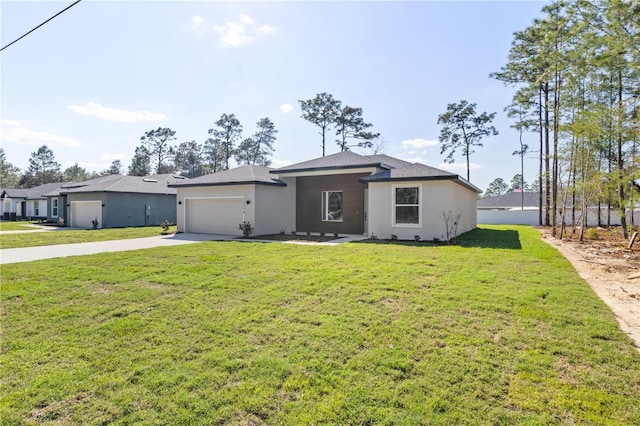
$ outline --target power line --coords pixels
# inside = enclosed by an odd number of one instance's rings
[[[77,0],[72,4],[59,12],[45,21],[40,24],[10,43],[0,49],[0,52],[15,43],[42,26],[56,17],[77,4],[83,0]]]

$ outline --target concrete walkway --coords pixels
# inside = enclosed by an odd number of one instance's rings
[[[87,255],[108,252],[117,252],[168,246],[190,244],[205,241],[231,241],[275,243],[333,246],[349,242],[367,239],[369,237],[362,235],[343,235],[340,239],[324,242],[294,241],[282,241],[251,239],[240,239],[234,236],[202,234],[179,233],[171,235],[121,240],[66,244],[20,248],[0,249],[0,265],[64,257]]]
[[[219,240],[229,240],[234,238],[229,236],[194,234],[174,234],[176,235],[158,236],[132,239],[55,245],[22,248],[4,249],[0,249],[0,264],[6,264],[65,257],[87,255],[108,252],[116,252],[152,248],[157,247],[190,244],[204,241]]]

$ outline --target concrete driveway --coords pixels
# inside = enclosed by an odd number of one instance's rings
[[[0,264],[6,264],[72,256],[88,255],[106,252],[117,252],[168,246],[172,246],[196,243],[204,241],[221,240],[229,240],[234,238],[230,236],[180,233],[172,235],[132,239],[55,245],[22,248],[4,249],[0,249]]]

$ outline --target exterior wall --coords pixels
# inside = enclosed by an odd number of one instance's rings
[[[47,219],[47,202],[46,197],[45,199],[33,200],[26,200],[26,214],[24,215],[26,218],[37,219]],[[38,204],[38,214],[36,214],[35,207],[36,201]]]
[[[296,229],[295,204],[296,206],[296,191],[295,178],[287,180],[288,187],[284,187],[269,185],[256,185],[255,194],[255,212],[254,235],[261,235],[276,234],[282,231],[289,232]]]
[[[47,197],[47,205],[48,203],[47,212],[47,218],[49,222],[57,223],[59,217],[64,219],[65,226],[69,226],[69,220],[67,202],[67,195],[60,195],[55,197]],[[58,198],[58,214],[53,216],[53,199]]]
[[[496,210],[478,209],[478,223],[483,224],[519,224],[537,226],[539,225],[539,218],[538,209],[534,209],[522,210],[518,209],[508,210]],[[587,226],[598,226],[598,207],[592,207],[588,209]],[[621,226],[620,215],[616,210],[610,210],[610,221],[613,226]],[[602,226],[607,226],[607,208],[601,208],[600,218]],[[640,224],[640,210],[633,211],[633,220],[634,224]],[[571,214],[569,211],[565,219],[565,224],[571,225]],[[627,209],[626,219],[628,225],[631,224],[631,212]],[[580,210],[576,210],[576,220],[580,221]],[[557,221],[559,224],[562,220],[559,214]]]
[[[176,195],[170,194],[111,193],[95,193],[68,193],[63,205],[63,197],[59,197],[59,216],[65,218],[65,223],[69,224],[71,218],[67,217],[70,208],[61,209],[62,206],[70,205],[73,201],[102,201],[102,219],[101,228],[132,227],[158,225],[165,220],[176,223]],[[151,215],[147,218],[145,207],[148,203],[151,207]]]
[[[24,200],[20,198],[11,198],[7,197],[2,199],[2,212],[4,220],[10,220],[13,216],[13,220],[15,220],[16,216],[19,216],[20,206],[20,202]]]
[[[103,209],[103,222],[102,227],[107,228],[145,226],[159,226],[163,221],[167,220],[172,223],[176,223],[176,194],[170,194],[119,193],[107,193]],[[151,206],[147,215],[146,205]]]
[[[349,174],[342,174],[319,176],[300,176],[296,178],[296,230],[301,231],[356,234],[364,234],[364,191],[367,187],[366,184],[360,183],[357,179],[369,175],[369,173],[353,173]],[[343,222],[332,222],[322,221],[322,191],[343,191]]]
[[[255,195],[255,185],[251,184],[245,185],[232,185],[210,186],[184,187],[177,188],[177,220],[178,232],[185,232],[185,216],[186,198],[228,197],[232,197],[241,196],[245,198],[244,213],[244,220],[256,224],[256,218],[255,211],[257,203]],[[215,212],[211,212],[212,221],[215,216]],[[242,235],[242,233],[238,228],[237,235]],[[247,199],[250,203],[246,204]]]
[[[461,214],[457,227],[458,235],[472,230],[477,227],[477,198],[478,194],[476,192],[469,190],[454,182],[449,182],[451,188],[453,199],[453,211]]]
[[[446,233],[445,223],[442,217],[444,212],[452,211],[454,215],[461,214],[457,229],[457,235],[475,228],[476,224],[476,203],[477,193],[450,181],[437,181],[378,182],[369,182],[369,235],[384,239],[390,239],[393,234],[401,240],[413,240],[417,235],[424,240],[445,239]],[[421,225],[396,225],[392,223],[394,204],[394,185],[411,186],[421,186],[420,204],[421,208]]]

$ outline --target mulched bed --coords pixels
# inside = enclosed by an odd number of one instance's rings
[[[246,237],[238,237],[244,239],[264,240],[281,241],[296,241],[319,242],[325,242],[334,240],[342,238],[341,236],[336,237],[332,235],[318,236],[320,235],[302,235],[280,234],[270,234],[268,235],[263,235]]]

